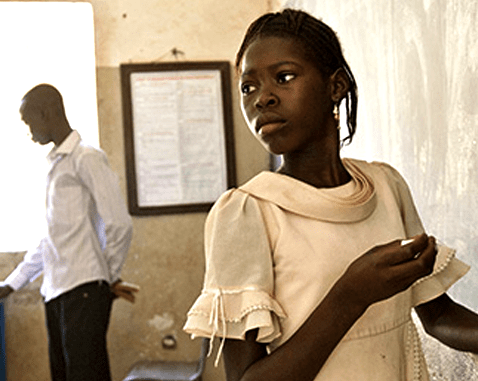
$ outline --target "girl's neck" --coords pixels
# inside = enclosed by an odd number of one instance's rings
[[[278,172],[295,178],[318,188],[330,188],[342,185],[350,181],[351,177],[347,171],[340,157],[338,148],[335,150],[324,150],[323,152],[316,150],[306,153],[305,152],[285,154],[283,157],[283,163]]]

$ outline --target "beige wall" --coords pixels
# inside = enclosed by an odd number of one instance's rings
[[[171,49],[176,48],[184,52],[185,60],[227,60],[232,62],[246,27],[251,21],[264,12],[277,9],[279,1],[235,0],[91,0],[95,16],[97,65],[97,87],[100,133],[100,144],[109,156],[112,167],[119,175],[126,196],[126,190],[119,64],[134,62],[172,61]],[[199,352],[198,342],[192,342],[182,331],[186,312],[200,291],[203,273],[203,228],[205,212],[152,217],[134,217],[134,240],[122,274],[124,279],[138,284],[142,287],[136,303],[132,305],[122,300],[115,302],[109,334],[109,344],[113,381],[120,381],[134,362],[143,359],[194,360]],[[49,380],[42,300],[38,294],[39,280],[14,294],[5,302],[6,316],[7,379],[11,381]],[[233,85],[234,117],[237,179],[240,184],[268,166],[267,155],[247,131],[237,105],[237,94]],[[23,254],[0,254],[0,277],[5,277],[21,259]],[[204,380],[223,380],[222,368],[216,369],[209,360]],[[167,351],[161,347],[161,339],[170,333],[177,338],[177,349]]]

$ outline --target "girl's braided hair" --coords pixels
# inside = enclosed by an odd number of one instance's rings
[[[349,81],[349,89],[345,97],[347,118],[346,122],[349,135],[341,142],[346,145],[351,142],[356,130],[357,108],[357,86],[351,70],[343,55],[340,43],[336,34],[328,25],[303,11],[291,9],[286,9],[280,12],[265,14],[253,22],[247,30],[242,43],[236,56],[235,66],[237,71],[245,51],[254,40],[260,37],[276,37],[291,38],[297,41],[302,45],[306,58],[318,66],[321,73],[326,76],[330,76],[337,70],[341,68],[345,71]]]

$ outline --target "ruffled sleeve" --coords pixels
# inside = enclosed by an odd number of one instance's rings
[[[412,287],[412,305],[416,306],[432,300],[445,293],[453,284],[467,273],[470,267],[455,257],[455,250],[442,245],[438,243],[438,253],[433,273],[416,281]]]
[[[435,264],[433,273],[415,282],[412,287],[412,302],[413,307],[426,302],[432,300],[446,292],[451,286],[468,272],[469,266],[455,257],[455,250],[448,247],[442,244],[438,244],[438,253]],[[399,203],[407,237],[409,238],[422,233],[424,229],[417,211],[409,188],[406,182],[397,170],[385,163],[380,163],[382,169],[386,172]]]
[[[235,189],[227,192],[217,201],[208,216],[205,225],[205,247],[206,265],[203,289],[200,295],[189,311],[184,330],[193,336],[210,337],[218,336],[223,338],[244,339],[247,331],[258,328],[257,341],[265,343],[271,342],[280,335],[280,318],[286,317],[283,309],[273,297],[274,291],[273,266],[269,241],[257,201],[244,192]]]

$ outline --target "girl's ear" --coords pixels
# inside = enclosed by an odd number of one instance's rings
[[[330,80],[331,98],[334,103],[339,103],[346,95],[349,89],[350,85],[348,77],[344,69],[343,68],[339,68],[330,76]]]

